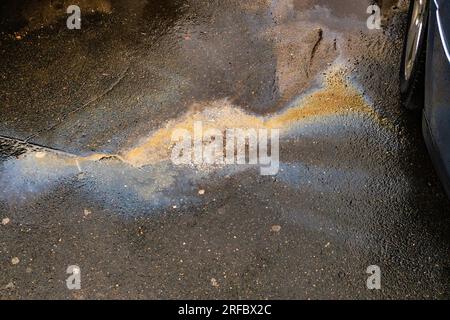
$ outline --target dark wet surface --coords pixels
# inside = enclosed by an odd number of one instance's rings
[[[64,2],[50,9],[45,0],[40,7],[22,2],[4,3],[1,12],[8,12],[8,19],[2,19],[0,45],[0,135],[16,139],[0,138],[0,219],[11,219],[0,227],[0,298],[425,298],[449,298],[450,205],[435,174],[421,138],[419,117],[404,112],[399,105],[397,77],[405,11],[385,3],[383,11],[392,16],[380,32],[365,29],[367,1],[243,1],[91,1],[79,31],[68,31],[65,26]],[[123,154],[153,138],[155,131],[200,111],[222,123],[221,110],[245,112],[236,122],[256,123],[262,116],[273,119],[297,105],[310,106],[299,98],[317,90],[334,98],[316,115],[284,123],[279,175],[263,178],[255,168],[179,168],[160,155],[161,144],[149,149],[158,159],[138,168],[116,158],[103,157],[87,162],[82,156],[96,153]],[[340,95],[358,89],[373,113],[337,112],[336,103]],[[321,75],[335,68],[346,71],[346,86],[335,92],[325,87]],[[366,267],[375,264],[381,266],[383,288],[379,293],[366,290]],[[80,265],[82,274],[82,291],[72,292],[65,287],[67,265]],[[20,263],[12,265],[12,257],[19,257]]]

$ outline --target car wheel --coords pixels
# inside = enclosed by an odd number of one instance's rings
[[[408,18],[407,33],[405,38],[400,71],[400,87],[402,103],[407,109],[413,110],[422,109],[424,102],[424,91],[425,69],[428,18],[429,6],[429,0],[411,0]]]

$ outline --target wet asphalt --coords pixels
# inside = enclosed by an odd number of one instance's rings
[[[448,299],[450,295],[450,205],[431,163],[421,135],[420,114],[407,112],[400,107],[397,82],[406,13],[405,2],[382,1],[383,30],[369,30],[366,25],[368,1],[294,0],[226,1],[153,0],[145,1],[106,0],[78,1],[82,9],[82,30],[66,29],[65,1],[8,1],[0,4],[0,220],[0,299],[379,299]],[[154,138],[161,128],[172,128],[198,116],[219,125],[230,122],[250,127],[260,119],[283,119],[280,146],[280,170],[276,176],[262,176],[255,167],[178,167],[163,155],[169,145]],[[378,264],[382,273],[382,290],[368,290],[366,268]],[[68,290],[66,268],[74,264],[81,268],[81,290]],[[134,167],[132,151],[145,145],[147,157]],[[336,76],[340,85],[331,88],[325,79]],[[298,107],[300,117],[282,117]],[[111,155],[85,161],[86,157],[97,154]]]

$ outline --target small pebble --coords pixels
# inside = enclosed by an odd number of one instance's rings
[[[211,278],[211,284],[212,286],[217,288],[218,286],[219,288],[219,284],[218,282],[215,278]]]
[[[14,265],[17,265],[20,261],[18,257],[15,257],[11,259],[11,263]]]
[[[6,217],[7,218],[3,218],[2,221],[2,225],[6,225],[10,223],[10,219]]]
[[[277,233],[281,231],[281,226],[279,225],[275,225],[271,227],[271,231]]]
[[[8,289],[14,289],[15,287],[14,283],[12,282],[10,282],[3,288]]]
[[[41,159],[45,157],[46,155],[46,153],[44,152],[36,152],[35,155],[36,158]]]
[[[205,190],[202,189],[198,191],[199,196],[200,195],[204,195],[205,194]]]

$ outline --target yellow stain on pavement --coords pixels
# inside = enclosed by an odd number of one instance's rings
[[[171,137],[174,130],[183,129],[193,133],[194,123],[198,121],[202,122],[203,130],[216,129],[224,131],[228,129],[273,129],[288,130],[294,125],[304,122],[314,120],[315,118],[348,113],[363,113],[375,119],[378,118],[358,90],[345,80],[345,73],[338,69],[329,74],[325,80],[325,86],[300,100],[298,104],[279,113],[266,116],[252,115],[233,105],[228,100],[217,101],[207,105],[196,104],[191,108],[198,111],[192,111],[180,118],[169,122],[135,147],[120,154],[121,159],[132,166],[141,167],[170,159],[171,150],[173,145]]]
[[[357,113],[364,114],[378,121],[377,116],[357,89],[345,80],[345,72],[336,68],[326,76],[324,87],[315,91],[299,100],[297,104],[278,113],[265,116],[250,114],[226,100],[217,101],[210,103],[194,104],[189,112],[179,118],[167,122],[165,126],[157,130],[147,138],[144,139],[131,149],[125,150],[116,155],[110,154],[93,154],[85,157],[69,156],[63,159],[59,156],[51,157],[36,155],[36,160],[42,164],[50,158],[59,158],[56,164],[53,160],[52,166],[74,165],[81,171],[84,162],[93,162],[111,158],[116,159],[135,167],[141,167],[158,163],[169,160],[174,142],[172,142],[172,135],[174,131],[184,129],[193,134],[194,123],[200,121],[204,132],[209,129],[217,129],[223,132],[227,129],[280,129],[282,133],[290,130],[293,126],[320,118],[335,115]]]

